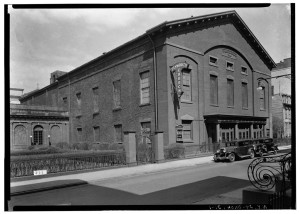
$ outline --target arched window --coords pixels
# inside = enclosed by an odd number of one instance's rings
[[[35,126],[34,130],[33,131],[33,145],[42,145],[43,143],[43,127],[41,126]]]

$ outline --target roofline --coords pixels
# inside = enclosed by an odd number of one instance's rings
[[[176,24],[186,23],[187,22],[200,20],[206,18],[210,18],[218,16],[228,15],[232,15],[237,17],[242,24],[244,25],[247,30],[255,40],[256,42],[260,47],[269,59],[272,64],[273,68],[276,68],[276,64],[274,61],[255,36],[246,24],[238,14],[235,10],[232,10],[228,11],[217,13],[210,14],[199,16],[187,18],[180,19],[172,21],[166,21],[158,25],[151,28],[141,35],[115,48],[85,63],[64,74],[57,78],[57,80],[59,80],[69,76],[79,70],[83,67],[105,57],[110,54],[142,38],[161,30],[162,28]],[[54,85],[54,83],[52,84],[47,86],[39,90],[35,91],[31,94],[22,97],[20,100],[21,101],[30,95],[32,95],[39,92],[44,90]]]
[[[26,95],[26,93],[20,96],[22,97],[19,99],[21,101],[25,99],[29,96],[31,96],[40,92],[42,92],[47,89],[50,88],[55,85],[59,83],[57,82],[55,82],[42,88],[37,90],[32,90],[34,91],[28,92]]]

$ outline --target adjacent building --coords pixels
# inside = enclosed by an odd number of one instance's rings
[[[275,128],[274,137],[291,137],[291,119],[292,117],[291,112],[292,108],[291,91],[291,58],[287,58],[277,64],[276,68],[273,69],[271,73],[272,77],[272,117],[274,122],[273,125],[273,130]]]
[[[19,97],[20,99],[22,95],[23,97],[23,93],[24,89],[18,88],[10,88],[10,103],[15,104],[20,104]]]
[[[59,142],[69,142],[69,125],[68,127],[69,121],[68,112],[66,112],[62,109],[58,107],[38,106],[26,105],[10,104],[10,146],[11,150],[27,149],[31,145],[38,145],[43,146],[47,145],[55,144]]]
[[[152,135],[157,131],[163,131],[164,145],[179,143],[197,147],[204,144],[237,139],[263,138],[269,135],[271,125],[269,120],[272,99],[271,94],[271,71],[276,65],[272,59],[239,15],[234,10],[220,13],[172,21],[163,23],[148,30],[144,34],[97,58],[69,72],[56,77],[51,84],[20,99],[22,105],[33,105],[60,108],[67,112],[69,117],[69,141],[73,143],[78,142],[123,142],[123,131],[135,131],[139,141],[145,130]]]

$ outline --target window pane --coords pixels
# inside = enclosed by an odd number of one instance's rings
[[[212,76],[211,74],[210,79],[210,98],[211,104],[213,104],[217,105],[218,103],[218,85],[217,78],[216,76]]]
[[[192,121],[182,121],[183,129],[183,140],[188,140],[193,139],[192,134]]]
[[[122,125],[115,125],[115,138],[116,142],[122,142],[123,140]]]
[[[114,82],[113,83],[114,90],[113,92],[114,104],[115,106],[113,107],[118,107],[120,106],[121,86],[121,81],[119,80]]]
[[[141,90],[140,94],[141,100],[141,104],[149,103],[150,101],[150,87],[149,76],[150,72],[149,71],[147,72],[141,73],[140,76],[140,90]]]
[[[227,105],[230,106],[234,106],[234,84],[233,80],[229,79],[227,79]]]
[[[242,107],[247,108],[248,108],[248,88],[246,83],[242,83]]]

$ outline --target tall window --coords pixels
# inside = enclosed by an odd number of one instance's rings
[[[76,94],[77,102],[78,109],[81,110],[81,93],[80,92]]]
[[[122,142],[123,140],[122,125],[116,125],[114,126],[115,130],[115,138],[116,142]]]
[[[184,120],[182,121],[183,129],[183,140],[191,140],[193,139],[192,132],[192,121],[188,120]]]
[[[94,127],[93,126],[94,132],[94,142],[99,142],[100,140],[100,127],[98,126]]]
[[[113,94],[114,104],[114,108],[117,108],[121,106],[120,103],[121,105],[120,101],[121,103],[121,81],[119,80],[115,81],[113,83]]]
[[[99,111],[99,103],[98,105],[99,99],[99,91],[98,87],[96,87],[92,89],[93,91],[93,101],[94,113],[98,113]]]
[[[234,81],[231,79],[227,79],[227,105],[231,107],[235,106],[234,105]]]
[[[36,145],[42,145],[43,143],[43,128],[41,126],[37,126],[34,128],[33,135],[33,144]]]
[[[262,88],[260,91],[260,108],[261,110],[265,110],[265,88],[263,85]]]
[[[242,83],[242,108],[248,108],[248,84],[246,83]]]
[[[140,74],[140,97],[141,101],[140,102],[141,104],[145,104],[150,103],[150,80],[149,82],[150,72],[148,71]]]
[[[186,70],[183,70],[182,73],[183,80],[182,83],[182,88],[184,93],[183,94],[181,98],[181,99],[185,101],[189,101],[193,100],[191,98],[191,75],[190,71]]]
[[[82,128],[77,128],[77,136],[78,142],[81,142],[82,140]]]
[[[210,75],[210,103],[214,105],[218,105],[218,77],[213,75]]]

